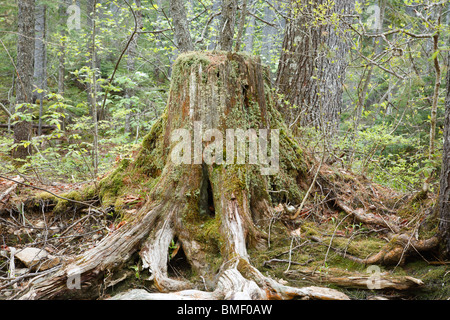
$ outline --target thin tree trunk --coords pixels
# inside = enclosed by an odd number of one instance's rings
[[[430,138],[429,155],[429,159],[433,159],[432,158],[435,152],[436,127],[437,119],[437,111],[439,96],[439,92],[441,85],[441,71],[438,54],[437,53],[433,60],[434,67],[435,73],[435,83],[432,104],[430,122]],[[434,55],[438,51],[439,37],[439,31],[433,36],[434,50]]]
[[[269,63],[271,60],[271,54],[274,47],[275,41],[274,34],[276,29],[270,25],[264,24],[262,31],[263,39],[262,37],[261,54],[262,58],[264,58],[266,63]],[[273,24],[275,20],[275,16],[271,8],[267,5],[264,9],[264,19],[268,22]]]
[[[39,89],[33,93],[39,100],[40,107],[39,110],[39,120],[38,135],[40,136],[42,133],[42,131],[43,102],[47,88],[47,74],[46,70],[47,66],[46,52],[47,54],[46,43],[46,15],[47,7],[44,5],[39,5],[36,7],[35,30],[35,37],[34,70],[34,81],[35,89]]]
[[[184,4],[182,0],[170,0],[170,11],[174,29],[175,42],[180,52],[186,52],[191,51],[194,49],[186,15],[186,10]]]
[[[442,165],[440,183],[440,193],[438,203],[438,210],[440,217],[439,230],[443,240],[444,251],[447,257],[450,257],[450,70],[447,73],[447,94],[445,108],[444,141],[442,157]],[[448,56],[450,62],[450,52]]]
[[[248,0],[243,0],[242,10],[241,13],[238,31],[238,33],[235,46],[235,50],[236,52],[240,51],[241,47],[242,38],[245,25],[245,23],[247,12],[247,4]]]
[[[222,14],[219,33],[220,37],[219,38],[219,49],[225,51],[231,51],[233,44],[235,27],[236,19],[237,5],[237,1],[229,0],[223,0],[222,5],[221,12]]]
[[[58,94],[64,97],[65,85],[64,81],[65,77],[65,62],[66,44],[66,40],[65,38],[67,34],[67,30],[65,26],[65,22],[67,18],[66,9],[67,11],[67,0],[66,0],[59,6],[60,26],[61,30],[59,31],[60,41],[60,45],[58,55]],[[65,119],[62,115],[60,119],[61,129],[65,131]],[[59,108],[58,112],[62,113],[64,110]]]
[[[94,33],[94,29],[98,28],[98,24],[95,24],[96,6],[100,1],[98,0],[87,0],[86,4],[87,22],[87,32],[90,36],[87,41],[88,62],[87,65],[93,72],[97,72],[100,67],[100,61],[97,53],[95,49],[95,43],[92,42],[95,37]],[[88,100],[88,104],[90,107],[90,114],[92,117],[94,110],[93,92],[98,92],[99,88],[97,81],[92,84],[91,81],[87,81],[86,86]],[[97,110],[97,120],[102,119],[104,115],[102,110]],[[95,85],[95,88],[92,87]]]
[[[372,79],[373,69],[374,71],[374,65],[367,65],[364,70],[368,72],[363,80],[362,78],[358,88],[358,98],[355,117],[354,118],[354,127],[352,141],[353,141],[353,145],[350,153],[348,166],[351,168],[353,162],[354,156],[354,146],[359,135],[359,128],[361,121],[362,115],[366,102],[366,98],[369,85]],[[387,0],[379,0],[380,9],[380,13],[378,27],[375,33],[381,33],[384,21]],[[374,52],[379,52],[381,47],[381,43],[380,38],[375,38],[373,42],[374,48]]]
[[[217,36],[221,33],[219,33],[219,28],[220,22],[216,19],[214,19],[213,26],[214,31],[213,32],[210,37],[210,43],[207,49],[211,51],[216,49],[218,45],[218,41],[219,37]],[[218,12],[221,8],[221,0],[214,0],[214,1],[212,5],[212,12]]]
[[[135,70],[135,62],[137,51],[137,45],[139,34],[137,33],[134,37],[129,46],[127,52],[128,57],[127,58],[127,70],[129,75],[134,74]],[[138,26],[138,30],[140,30],[142,26],[142,22],[141,1],[139,0],[134,0],[137,9],[139,9],[135,11],[136,18],[136,22]],[[125,134],[131,133],[131,126],[130,122],[131,118],[131,114],[132,113],[128,112],[125,118]],[[133,97],[135,93],[134,89],[130,88],[125,88],[125,97],[129,98]],[[132,104],[128,104],[128,109],[132,109]]]
[[[93,145],[93,160],[94,174],[96,179],[98,172],[98,116],[97,93],[97,68],[96,39],[96,5],[97,1],[95,0],[92,5],[92,33],[91,50],[92,54],[91,65],[92,78],[91,89],[90,96],[91,94],[92,110],[92,116],[94,124]]]
[[[17,64],[18,80],[16,83],[16,104],[23,104],[32,103],[33,65],[33,59],[35,28],[35,0],[22,0],[18,2],[18,15],[19,19],[18,24],[18,35]],[[14,126],[14,143],[20,143],[24,141],[31,141],[32,127],[30,122],[25,121],[21,121]],[[19,146],[14,149],[12,154],[14,159],[25,159],[29,154],[29,147]],[[22,105],[17,111],[26,112],[27,110],[26,105]]]

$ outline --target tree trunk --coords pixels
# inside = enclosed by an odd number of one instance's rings
[[[144,140],[141,151],[133,163],[125,162],[109,177],[121,179],[130,174],[134,175],[133,181],[143,182],[135,177],[145,177],[153,186],[146,204],[136,213],[127,215],[124,219],[127,223],[107,236],[94,248],[82,254],[50,276],[28,287],[22,295],[21,299],[46,299],[70,296],[96,298],[99,294],[99,287],[107,284],[105,274],[122,268],[134,253],[138,252],[144,269],[149,269],[155,287],[162,293],[177,292],[180,296],[217,299],[249,298],[254,299],[291,299],[297,296],[334,299],[348,299],[345,295],[331,289],[310,287],[301,289],[285,286],[265,276],[251,265],[247,248],[266,249],[267,235],[263,228],[265,219],[269,219],[271,201],[278,202],[278,198],[269,196],[268,188],[288,191],[291,199],[299,199],[299,191],[296,183],[305,173],[303,155],[273,105],[273,98],[268,82],[264,82],[263,70],[260,62],[236,54],[202,53],[182,54],[175,62],[168,104],[164,114],[157,122]],[[172,241],[178,241],[194,273],[210,286],[211,292],[200,292],[190,281],[170,278],[168,274],[168,249]],[[66,282],[78,274],[81,290],[69,290]],[[245,147],[246,137],[240,133],[246,133],[249,140],[249,149]]]
[[[19,10],[18,15],[19,19],[18,24],[18,33],[17,66],[18,80],[16,86],[16,105],[32,103],[33,67],[33,59],[35,28],[35,0],[23,0],[18,3]],[[31,123],[26,121],[21,121],[14,126],[14,143],[20,143],[24,141],[30,141],[32,132],[31,129]],[[29,147],[19,146],[14,149],[12,154],[14,159],[25,159],[29,154]],[[26,105],[22,105],[17,111],[24,112],[28,111]]]
[[[191,51],[194,49],[189,29],[189,27],[186,15],[186,11],[182,0],[170,0],[170,9],[171,17],[173,22],[175,42],[178,47],[178,49],[181,53]]]
[[[249,21],[245,31],[245,47],[244,51],[249,53],[252,54],[253,54],[254,35],[255,31],[255,24],[256,22],[254,16],[250,16],[249,19]],[[252,10],[254,9],[249,9]]]
[[[65,76],[66,68],[65,70],[66,56],[66,42],[67,30],[66,26],[67,20],[67,15],[66,11],[69,4],[68,0],[64,0],[62,4],[60,4],[58,9],[60,18],[59,35],[60,39],[59,39],[58,62],[58,94],[64,97],[65,85]],[[61,115],[60,122],[62,130],[65,130],[65,117]],[[57,112],[63,113],[64,109],[60,108]]]
[[[333,6],[329,8],[325,17],[320,17],[315,11],[320,5],[324,5],[326,1],[302,1],[290,3],[290,19],[286,24],[283,48],[277,73],[276,83],[279,90],[285,97],[289,104],[278,107],[290,124],[296,121],[302,126],[308,126],[325,129],[329,133],[336,132],[339,125],[339,117],[342,107],[342,94],[347,64],[346,55],[348,48],[346,43],[341,21],[335,22],[329,21],[332,14],[350,13],[353,7],[354,0],[335,1]]]
[[[235,46],[235,51],[238,52],[241,50],[242,37],[243,35],[245,24],[247,14],[248,8],[247,10],[248,0],[243,0],[242,8],[240,16],[238,31],[238,33]]]
[[[39,101],[40,106],[39,111],[39,120],[38,135],[40,136],[42,132],[43,100],[47,89],[47,62],[46,55],[47,51],[46,46],[46,9],[48,8],[44,5],[39,5],[36,7],[35,26],[35,33],[36,37],[35,42],[34,65],[34,81],[35,89],[39,89],[33,93]]]
[[[135,74],[135,61],[137,50],[137,45],[139,34],[136,34],[130,44],[127,50],[127,70],[129,75]],[[139,31],[142,27],[142,22],[141,1],[139,0],[135,0],[135,6],[140,10],[135,11],[136,18],[136,22],[138,26]],[[130,123],[131,117],[131,109],[127,114],[126,113],[125,124],[125,128],[124,130],[126,134],[131,132],[131,127]],[[128,99],[134,96],[134,89],[126,87],[125,91],[125,95]],[[133,104],[129,104],[128,109],[132,108]]]
[[[448,70],[447,75],[447,94],[445,106],[445,116],[444,143],[442,156],[443,160],[442,165],[440,183],[440,192],[437,209],[440,215],[440,219],[439,230],[443,240],[444,251],[446,256],[450,258],[450,73]],[[450,53],[449,58],[450,60]]]
[[[214,30],[209,37],[210,38],[210,42],[208,46],[208,50],[213,51],[211,50],[215,50],[218,46],[219,33],[219,29],[220,21],[217,20],[219,19],[214,19],[212,23],[212,29]],[[214,0],[212,4],[212,9],[211,7],[212,12],[219,12],[221,8],[221,0]]]
[[[236,20],[237,6],[237,1],[227,0],[222,0],[221,13],[221,19],[219,33],[219,50],[228,51],[232,50]]]
[[[87,27],[87,41],[86,43],[88,55],[87,66],[94,73],[97,73],[100,68],[100,60],[99,60],[95,44],[93,41],[96,35],[98,26],[95,21],[95,17],[97,14],[96,4],[100,1],[96,0],[87,0],[86,3]],[[98,81],[92,82],[92,75],[90,81],[86,82],[87,97],[88,103],[90,107],[90,113],[93,117],[94,109],[97,108],[96,104],[97,96],[96,96],[99,89],[97,82]],[[102,110],[96,110],[98,111],[96,116],[97,120],[101,120],[103,116]]]

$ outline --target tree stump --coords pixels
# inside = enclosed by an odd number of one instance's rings
[[[185,297],[203,296],[189,281],[170,278],[167,270],[169,247],[174,239],[180,244],[193,271],[211,284],[211,290],[206,296],[212,299],[230,299],[243,296],[255,299],[291,299],[297,296],[324,299],[348,299],[345,295],[331,289],[313,287],[305,288],[294,288],[283,285],[265,276],[249,263],[248,247],[264,250],[268,240],[263,228],[271,214],[271,204],[286,196],[284,192],[269,194],[268,190],[285,190],[290,200],[301,199],[298,183],[305,175],[305,162],[301,151],[275,108],[267,73],[259,61],[239,54],[191,52],[181,55],[174,64],[171,87],[166,110],[147,136],[137,157],[130,163],[124,163],[105,179],[119,176],[124,172],[140,171],[153,186],[145,205],[136,213],[125,217],[126,224],[107,236],[94,248],[89,250],[45,279],[33,284],[21,295],[21,299],[47,299],[73,297],[97,298],[106,274],[120,270],[134,253],[139,253],[143,268],[148,268],[155,285],[161,293],[169,294],[174,292]],[[71,290],[68,285],[78,275],[80,288]]]

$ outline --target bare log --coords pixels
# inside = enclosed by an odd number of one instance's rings
[[[369,289],[383,290],[384,289],[407,290],[416,289],[424,286],[424,282],[422,280],[408,276],[394,276],[383,273],[379,274],[375,279],[376,283],[373,283],[374,279],[371,275],[354,272],[344,272],[336,269],[328,268],[325,273],[313,269],[295,270],[286,271],[285,274],[289,279],[307,279],[320,284],[326,283],[348,288]]]

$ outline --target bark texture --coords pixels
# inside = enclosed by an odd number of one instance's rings
[[[342,30],[343,22],[331,18],[332,14],[349,14],[354,6],[354,0],[335,1],[324,16],[315,13],[319,6],[324,5],[329,2],[323,0],[317,1],[301,1],[291,1],[289,14],[290,18],[286,25],[283,48],[277,73],[276,83],[279,90],[284,96],[288,103],[279,107],[289,123],[295,122],[302,126],[309,126],[319,128],[324,128],[329,132],[335,132],[339,124],[339,114],[342,108],[342,93],[347,65],[346,54],[348,47],[345,40],[345,34]]]
[[[127,70],[129,75],[135,74],[135,64],[137,51],[137,47],[139,35],[137,32],[134,36],[127,50]],[[141,1],[139,0],[135,0],[134,2],[136,6],[139,10],[136,10],[135,12],[137,28],[139,31],[142,27],[142,22]],[[131,123],[130,125],[131,118],[131,114],[133,105],[131,102],[128,106],[129,111],[128,112],[125,119],[125,130],[124,128],[125,133],[131,133]],[[125,94],[126,98],[130,98],[134,96],[135,90],[132,88],[127,87],[125,90]]]
[[[171,17],[173,22],[174,34],[175,42],[178,47],[178,49],[181,53],[191,51],[194,49],[192,41],[190,34],[188,23],[186,15],[186,11],[182,0],[170,0],[170,7]]]
[[[35,0],[25,0],[19,1],[18,6],[19,10],[18,15],[18,33],[17,64],[18,81],[16,85],[16,104],[23,104],[32,103],[33,79],[33,71],[34,69],[33,60],[35,29]],[[14,143],[19,143],[31,140],[32,128],[31,123],[25,121],[21,121],[14,126]],[[13,155],[14,159],[25,159],[29,154],[29,148],[19,146],[13,150]],[[26,112],[27,108],[25,104],[17,110],[21,112]]]
[[[443,239],[446,256],[450,256],[450,72],[447,72],[447,93],[445,107],[444,141],[442,157],[443,157],[442,168],[440,182],[440,192],[438,204],[438,210],[440,214],[440,219],[439,230]]]
[[[39,111],[39,122],[38,135],[42,134],[43,101],[47,87],[47,60],[46,53],[47,55],[46,42],[46,15],[47,7],[44,5],[39,5],[36,7],[35,32],[36,37],[35,42],[34,65],[34,82],[35,90],[33,94],[39,101],[40,106]]]
[[[221,8],[221,19],[219,33],[220,34],[219,41],[219,49],[225,51],[231,51],[233,45],[235,26],[236,22],[237,6],[237,1],[229,0],[223,0]]]

